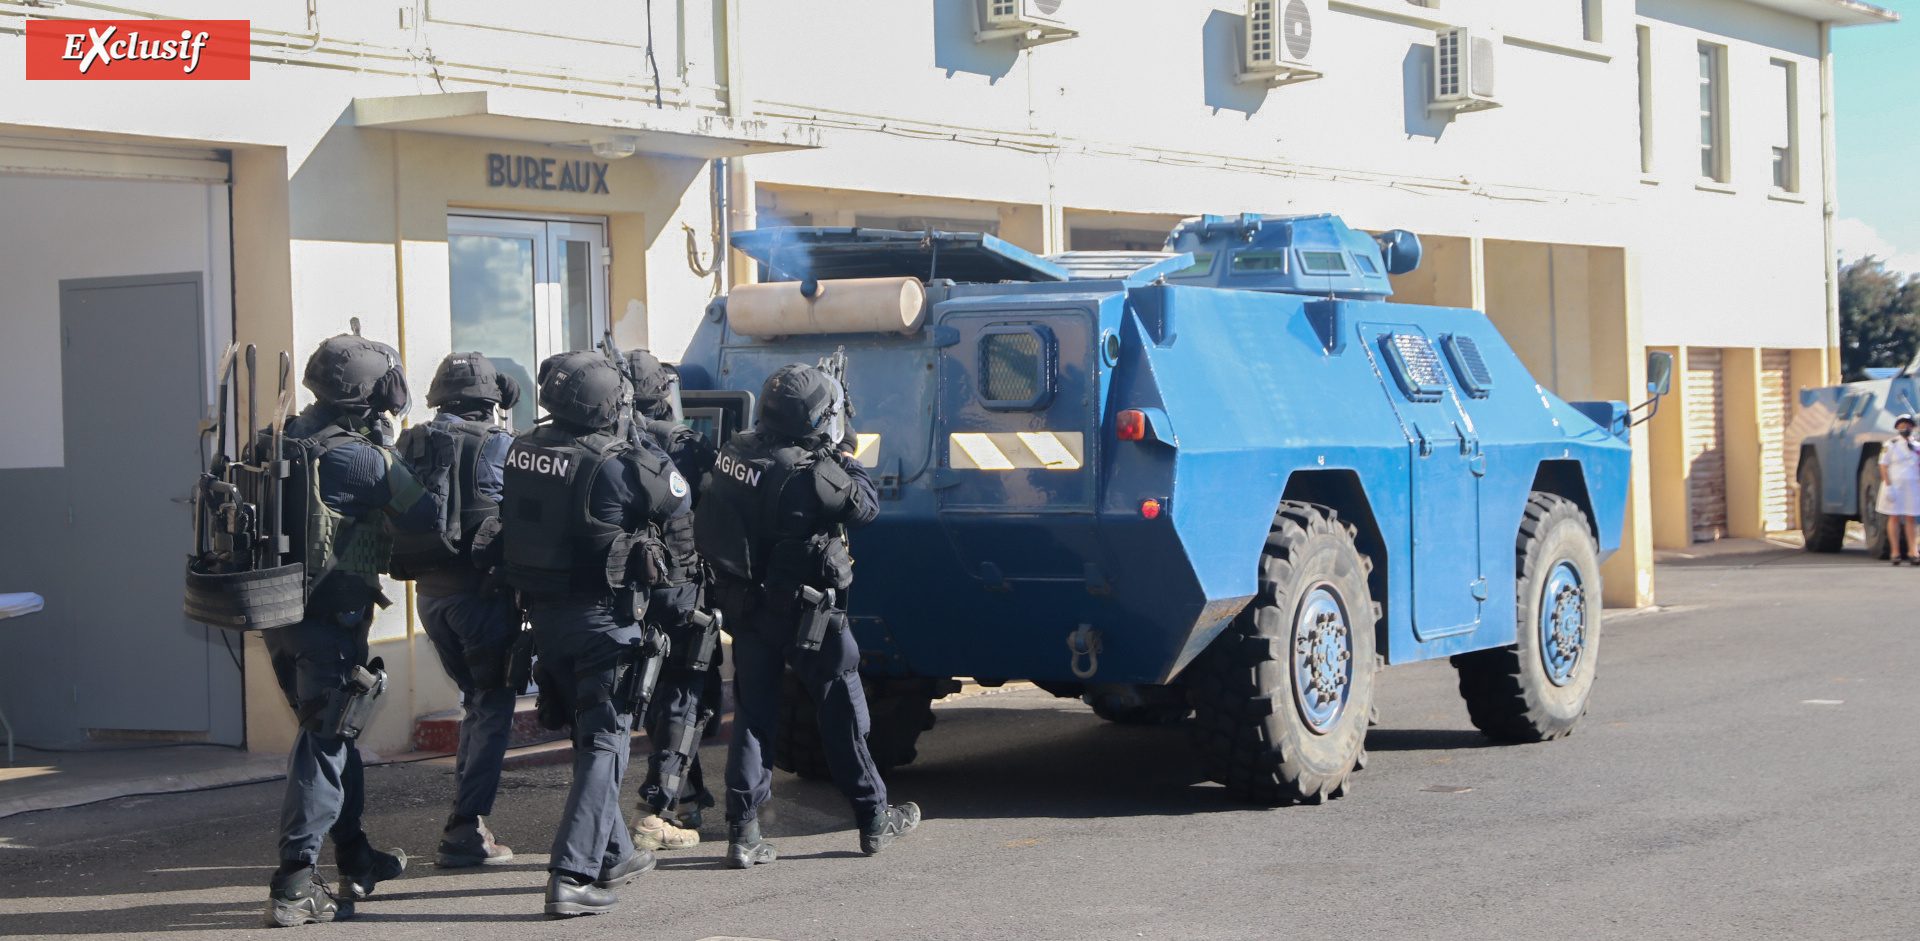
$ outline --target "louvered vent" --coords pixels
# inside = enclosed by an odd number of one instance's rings
[[[1450,335],[1442,339],[1442,346],[1462,388],[1473,398],[1484,398],[1492,388],[1493,379],[1475,342],[1470,336]]]
[[[1441,100],[1456,98],[1462,95],[1464,64],[1461,50],[1466,36],[1464,30],[1440,30],[1436,35],[1436,80],[1435,97]]]
[[[1393,333],[1381,337],[1381,345],[1395,376],[1409,399],[1415,401],[1436,401],[1443,395],[1447,387],[1445,372],[1438,355],[1427,338],[1419,334]]]
[[[1273,65],[1275,58],[1275,12],[1276,0],[1249,0],[1247,17],[1248,43],[1247,63],[1250,68]]]

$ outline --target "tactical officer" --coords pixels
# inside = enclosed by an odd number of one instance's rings
[[[392,556],[392,575],[414,581],[421,623],[449,677],[461,691],[463,709],[455,766],[456,798],[438,850],[437,864],[446,868],[508,863],[514,858],[510,848],[497,844],[484,818],[492,811],[518,697],[507,681],[508,662],[521,620],[507,593],[484,581],[470,557],[472,539],[484,522],[498,516],[504,461],[513,436],[497,422],[500,410],[511,410],[520,400],[520,386],[478,351],[449,354],[436,370],[426,401],[439,412],[432,420],[402,432],[397,446],[403,458],[417,465],[433,452],[451,449],[455,453],[444,517],[433,532],[397,535]]]
[[[695,528],[699,552],[715,570],[716,592],[733,638],[736,714],[727,770],[728,865],[739,869],[775,860],[777,853],[760,835],[755,810],[770,797],[773,740],[778,723],[783,674],[789,665],[817,704],[820,731],[832,776],[853,804],[864,854],[875,854],[918,824],[921,814],[916,804],[887,805],[885,787],[865,743],[870,724],[858,668],[860,651],[834,601],[852,583],[851,559],[837,528],[844,524],[863,525],[877,516],[877,494],[863,466],[853,459],[855,437],[843,420],[845,392],[833,378],[813,367],[792,364],[775,371],[763,385],[754,431],[737,435],[723,446],[705,483]]]
[[[379,661],[368,662],[368,633],[375,605],[389,604],[379,586],[391,539],[383,519],[402,532],[430,530],[442,511],[447,455],[438,455],[418,476],[375,439],[386,413],[404,414],[410,396],[394,349],[350,334],[326,339],[307,361],[302,382],[318,400],[285,425],[290,454],[304,455],[297,463],[310,476],[307,487],[289,487],[287,512],[303,514],[295,539],[304,541],[310,586],[303,621],[262,633],[277,682],[296,714],[300,729],[291,751],[280,825],[279,866],[272,880],[266,924],[281,927],[348,918],[355,900],[367,897],[378,882],[398,877],[407,863],[403,852],[383,853],[372,848],[360,825],[364,801],[362,760],[354,741],[372,696],[385,686]],[[316,869],[324,836],[331,835],[342,887],[336,896],[320,879]]]
[[[662,672],[645,726],[652,746],[646,778],[640,786],[638,807],[631,834],[635,843],[653,850],[687,848],[698,844],[702,810],[715,802],[705,785],[698,750],[702,727],[720,710],[721,657],[717,634],[720,625],[694,614],[699,600],[701,567],[695,550],[692,515],[673,520],[662,527],[662,540],[667,554],[668,586],[654,591],[647,619],[669,636],[673,653]],[[625,355],[626,374],[634,387],[632,431],[635,444],[668,459],[685,480],[697,483],[711,466],[715,452],[702,434],[673,419],[670,378],[666,367],[647,351],[632,351]]]
[[[572,788],[551,851],[544,911],[555,918],[611,911],[617,887],[654,868],[653,852],[632,846],[620,808],[620,790],[631,746],[630,713],[643,708],[647,684],[638,677],[656,676],[665,644],[639,617],[652,588],[665,581],[655,528],[687,512],[691,488],[670,465],[618,435],[618,423],[631,405],[631,389],[620,369],[603,354],[581,351],[550,356],[538,369],[539,401],[551,416],[516,438],[507,455],[502,508],[503,574],[526,603],[540,663],[542,694],[554,696],[571,721],[575,751]]]

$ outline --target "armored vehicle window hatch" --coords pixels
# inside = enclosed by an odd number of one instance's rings
[[[1046,260],[1070,270],[1073,280],[1123,280],[1131,284],[1147,284],[1163,276],[1171,276],[1192,267],[1193,261],[1187,253],[1135,251],[1073,251],[1046,256]]]
[[[996,410],[1032,410],[1045,408],[1052,393],[1057,353],[1051,330],[1042,325],[1009,325],[993,325],[982,330],[978,343],[980,358],[980,376],[979,393],[982,406]]]
[[[912,276],[924,281],[940,279],[971,283],[995,283],[1003,281],[1067,281],[1074,276],[1067,268],[985,233],[918,232],[850,227],[773,227],[736,232],[729,238],[733,247],[762,264],[764,281],[792,281]]]
[[[1470,337],[1454,334],[1442,336],[1441,344],[1461,388],[1474,398],[1485,398],[1493,385],[1493,379],[1475,341]]]
[[[1241,251],[1233,254],[1232,269],[1235,273],[1256,272],[1275,272],[1285,274],[1288,269],[1286,251]]]
[[[1443,396],[1447,388],[1446,378],[1438,356],[1425,336],[1412,333],[1396,332],[1382,335],[1380,344],[1387,363],[1408,399],[1419,402],[1436,401]]]
[[[1345,274],[1348,270],[1343,253],[1329,251],[1300,251],[1303,272],[1310,274]]]

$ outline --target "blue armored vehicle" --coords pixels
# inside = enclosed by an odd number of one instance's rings
[[[1315,802],[1342,795],[1361,763],[1379,665],[1451,656],[1474,724],[1498,739],[1535,742],[1568,734],[1584,711],[1594,675],[1601,620],[1600,563],[1620,542],[1629,477],[1628,410],[1622,402],[1566,403],[1538,385],[1486,316],[1473,310],[1390,304],[1390,277],[1418,265],[1419,241],[1404,231],[1372,237],[1331,216],[1248,216],[1189,219],[1172,233],[1165,252],[1032,255],[989,235],[809,227],[737,232],[732,245],[761,263],[762,279],[713,302],[679,368],[688,415],[732,425],[749,421],[752,395],[776,367],[844,354],[860,454],[882,494],[878,521],[851,534],[857,576],[848,604],[874,712],[873,752],[883,768],[912,760],[914,738],[933,723],[929,703],[965,676],[992,687],[1017,678],[1086,702],[1115,722],[1192,721],[1207,775],[1252,801]],[[776,756],[786,769],[824,777],[806,698],[794,689]]]
[[[1920,358],[1904,369],[1868,370],[1870,379],[1834,386],[1800,391],[1800,407],[1789,434],[1800,438],[1797,475],[1800,525],[1806,550],[1831,553],[1841,550],[1848,520],[1859,520],[1868,552],[1875,558],[1889,558],[1890,546],[1885,519],[1875,508],[1881,486],[1878,459],[1883,444],[1895,434],[1894,421],[1900,414],[1920,414]]]

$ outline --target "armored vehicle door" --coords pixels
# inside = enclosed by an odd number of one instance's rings
[[[936,484],[942,523],[966,567],[993,588],[1004,587],[1002,580],[1080,581],[1099,552],[1093,538],[1095,483],[1091,443],[1097,422],[1090,363],[1094,319],[1089,309],[1017,309],[949,311],[940,320],[958,333],[958,341],[941,350]]]
[[[1487,591],[1480,549],[1480,492],[1485,463],[1478,435],[1456,396],[1436,346],[1419,326],[1404,324],[1360,324],[1362,346],[1375,367],[1408,441],[1409,479],[1403,498],[1411,539],[1412,622],[1416,637],[1423,642],[1476,630]]]

